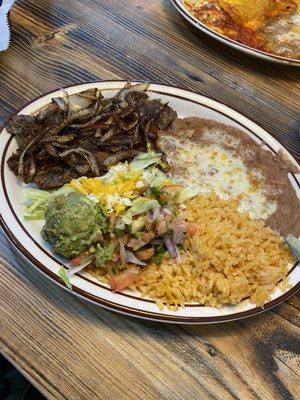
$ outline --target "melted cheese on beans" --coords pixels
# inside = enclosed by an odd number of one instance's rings
[[[248,212],[252,218],[258,218],[267,219],[270,215],[276,211],[276,203],[267,200],[267,191],[264,184],[265,180],[264,176],[258,171],[249,169],[242,158],[237,156],[226,150],[219,144],[213,144],[205,146],[201,145],[189,140],[171,136],[164,136],[161,140],[160,145],[166,153],[168,162],[171,167],[170,173],[172,178],[185,186],[197,189],[202,193],[207,193],[212,190],[216,192],[222,200],[234,197],[241,196],[239,211],[244,212]]]

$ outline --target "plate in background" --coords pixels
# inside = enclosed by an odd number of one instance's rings
[[[202,32],[203,32],[221,42],[239,51],[251,56],[267,61],[291,66],[295,66],[300,67],[300,60],[294,59],[289,58],[271,54],[251,47],[236,41],[218,33],[201,22],[195,17],[190,13],[184,5],[182,0],[171,0],[172,3],[179,12],[187,21],[193,25]]]

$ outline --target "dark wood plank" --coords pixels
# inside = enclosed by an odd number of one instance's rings
[[[178,398],[272,399],[277,397],[286,399],[297,398],[299,371],[297,367],[297,336],[299,329],[289,322],[271,314],[259,316],[246,321],[216,325],[193,327],[160,325],[152,322],[140,321],[114,314],[82,301],[54,285],[16,255],[9,265],[1,259],[3,280],[0,284],[0,292],[5,300],[0,307],[2,329],[5,333],[6,342],[2,343],[4,354],[17,359],[23,369],[32,376],[38,383],[42,382],[55,398],[63,398],[62,393],[68,398],[76,398],[75,393],[82,398],[97,398],[93,389],[113,398],[118,394],[125,398],[137,398],[147,391],[149,398],[172,398],[174,392]],[[67,368],[72,368],[72,377],[63,383],[63,392],[51,386],[51,382],[66,380],[70,373]],[[130,397],[123,393],[119,386],[111,385],[121,372],[124,391],[130,391]],[[13,336],[11,328],[18,329],[23,332]],[[174,374],[181,377],[180,382],[174,379]],[[95,376],[101,376],[101,382],[95,380]],[[139,386],[132,388],[138,378]],[[123,369],[130,370],[129,376]],[[19,359],[20,351],[23,358]]]

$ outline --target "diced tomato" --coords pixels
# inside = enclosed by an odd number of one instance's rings
[[[143,232],[142,237],[143,241],[146,243],[150,242],[153,238],[154,240],[155,234],[154,232]]]
[[[142,247],[146,244],[142,239],[135,238],[131,238],[127,244],[127,247],[132,248],[134,252],[135,251]]]
[[[112,275],[110,278],[110,283],[112,291],[117,292],[115,291],[120,291],[128,287],[137,280],[140,268],[136,267],[132,267],[127,270],[121,272],[117,275]]]
[[[146,260],[153,256],[155,251],[153,247],[150,248],[142,250],[140,250],[135,253],[138,259],[142,260]]]
[[[145,226],[145,227],[147,231],[151,231],[153,228],[153,222],[149,217],[146,219]]]
[[[187,234],[192,237],[196,234],[197,230],[196,226],[193,224],[188,224],[187,229]]]
[[[129,240],[129,235],[130,234],[126,233],[123,238],[124,244],[124,246],[126,246]]]
[[[169,194],[165,193],[164,193],[160,195],[159,198],[160,202],[162,203],[166,203],[168,202],[170,198]]]
[[[86,256],[82,255],[80,256],[79,256],[70,260],[71,265],[76,266],[78,266],[82,264],[85,257]]]
[[[110,243],[111,241],[111,243],[114,247],[115,248],[118,244],[118,238],[117,237],[111,238]]]

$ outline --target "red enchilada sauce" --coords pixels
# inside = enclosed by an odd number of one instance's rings
[[[191,7],[191,11],[196,18],[218,33],[236,41],[240,43],[259,50],[267,52],[272,52],[272,49],[268,48],[265,42],[263,32],[263,27],[283,14],[291,13],[295,11],[297,6],[293,1],[288,0],[276,1],[277,5],[275,9],[266,18],[260,29],[255,30],[248,28],[239,23],[235,22],[228,12],[221,8],[217,1],[208,1],[203,4],[199,4],[194,7]]]

